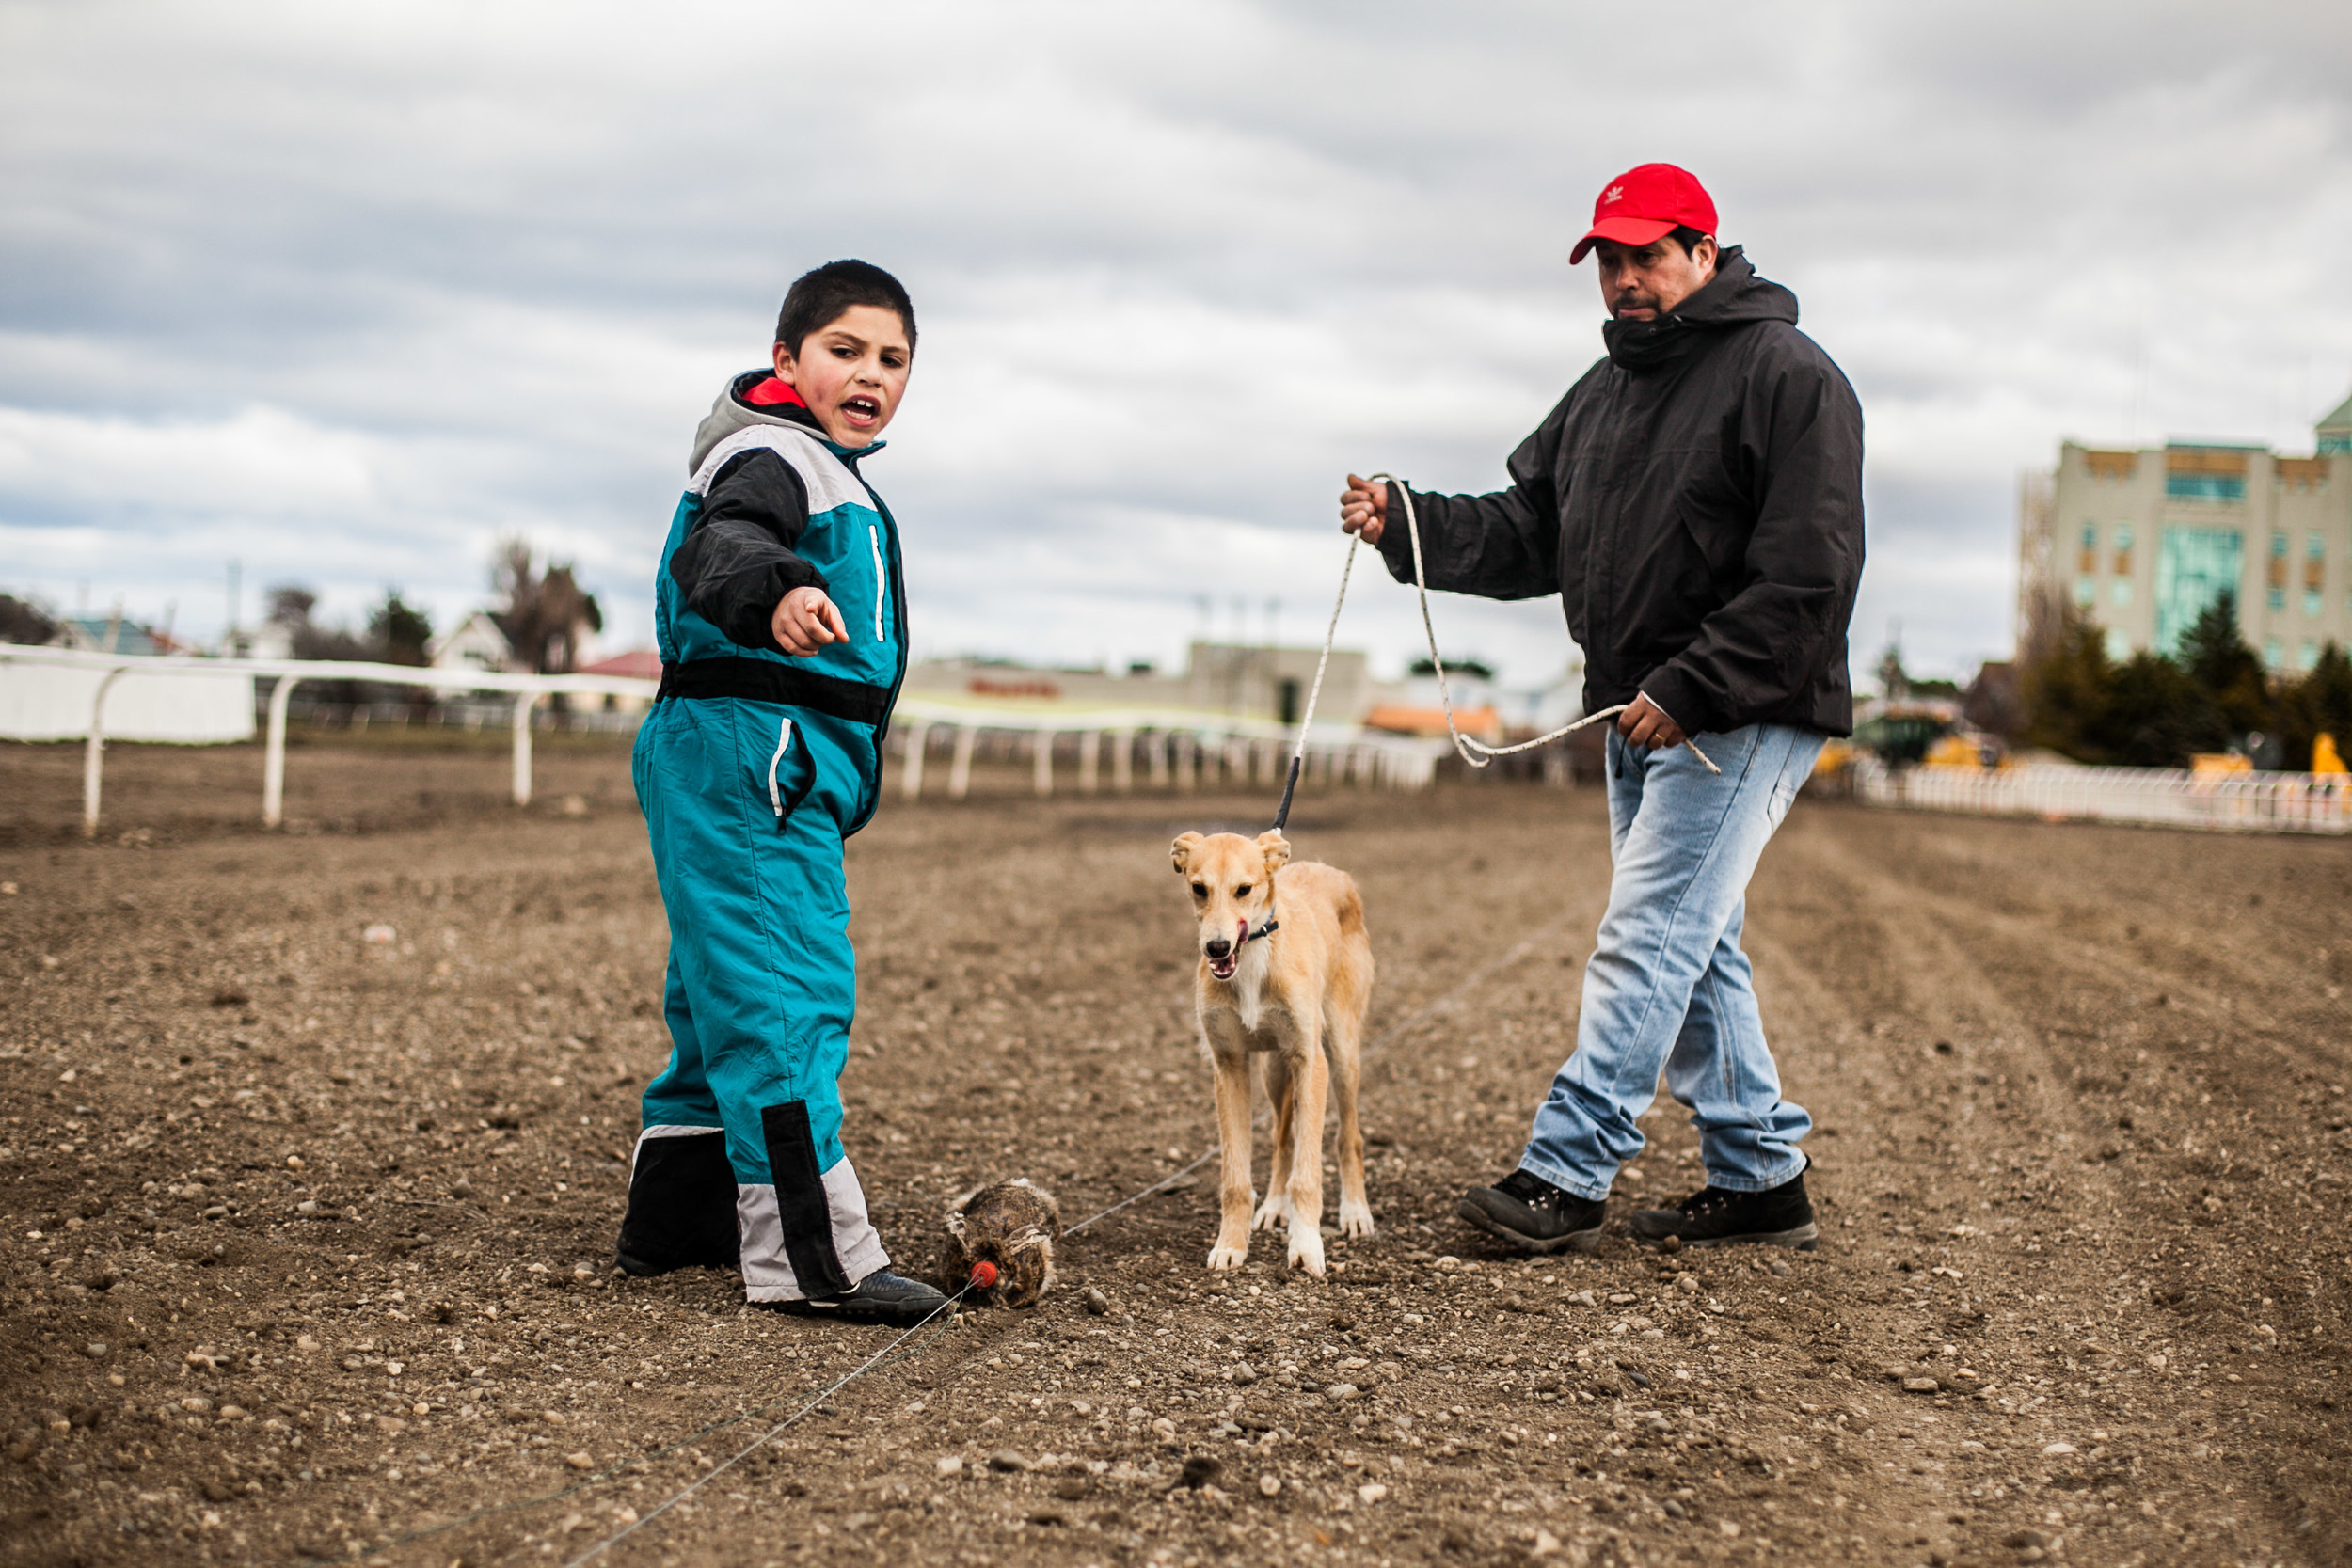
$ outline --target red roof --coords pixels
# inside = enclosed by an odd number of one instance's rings
[[[581,668],[579,673],[583,674],[659,681],[661,675],[662,666],[659,653],[648,648],[625,653]]]

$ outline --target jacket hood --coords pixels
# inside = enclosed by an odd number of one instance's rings
[[[803,429],[826,441],[825,432],[793,388],[779,380],[765,367],[733,376],[697,428],[688,467],[690,476],[698,471],[709,452],[722,441],[738,431],[755,424],[787,425]]]
[[[1638,371],[1663,365],[1682,356],[1711,332],[1757,322],[1779,321],[1794,326],[1799,317],[1798,301],[1791,290],[1759,277],[1740,247],[1735,245],[1720,253],[1716,276],[1662,320],[1651,322],[1609,321],[1602,328],[1610,357],[1624,369]]]

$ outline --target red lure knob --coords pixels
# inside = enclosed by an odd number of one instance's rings
[[[975,1287],[985,1289],[994,1286],[998,1277],[998,1271],[993,1263],[983,1260],[976,1263],[972,1269],[971,1283]]]

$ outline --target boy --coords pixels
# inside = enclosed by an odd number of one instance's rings
[[[676,509],[657,576],[657,632],[664,671],[660,695],[637,739],[632,768],[672,934],[664,1004],[675,1050],[669,1067],[648,1085],[616,1262],[639,1276],[691,1265],[739,1266],[748,1301],[866,1321],[915,1323],[946,1305],[940,1291],[893,1274],[841,1144],[838,1087],[855,1005],[843,864],[844,840],[870,819],[879,795],[882,742],[907,658],[899,544],[892,517],[857,471],[899,405],[917,336],[910,299],[894,277],[860,261],[820,265],[793,283],[781,309],[771,369],[733,376],[695,435],[688,487]]]

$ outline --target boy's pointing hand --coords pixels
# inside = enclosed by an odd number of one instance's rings
[[[812,657],[826,644],[848,640],[847,626],[836,606],[821,589],[805,586],[792,590],[778,602],[771,618],[771,635],[784,653],[797,657]]]

